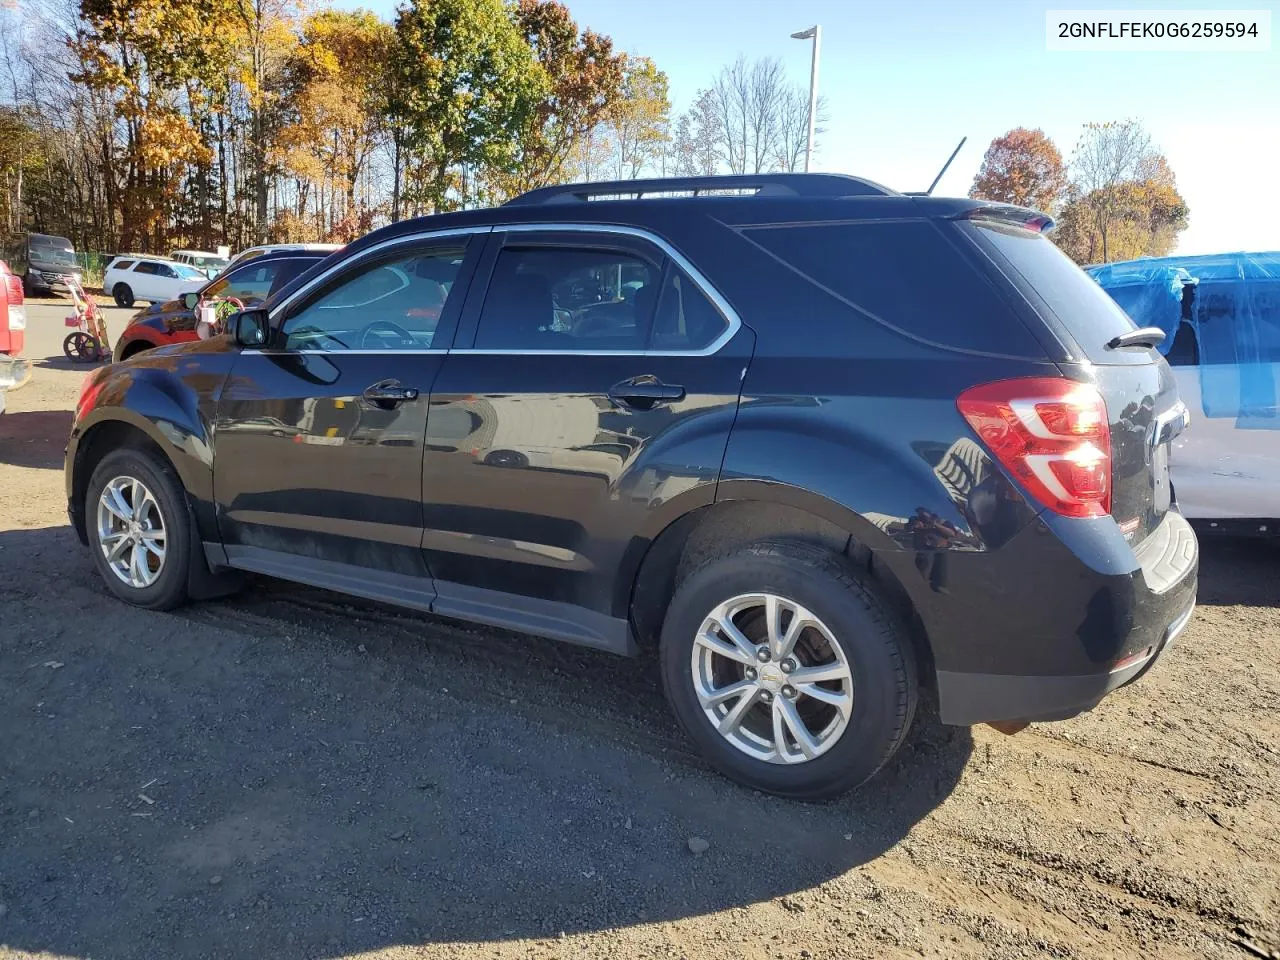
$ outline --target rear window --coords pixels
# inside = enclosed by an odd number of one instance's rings
[[[1000,266],[1011,271],[1013,279],[1030,290],[1067,330],[1090,361],[1104,363],[1127,363],[1146,356],[1142,351],[1110,351],[1104,346],[1115,336],[1135,328],[1134,323],[1109,295],[1045,236],[1020,228],[989,221],[972,221],[970,228],[995,255]]]
[[[1042,359],[1045,351],[984,274],[936,225],[923,219],[812,224],[750,228],[744,234],[790,268],[876,321],[914,339],[963,352]]]

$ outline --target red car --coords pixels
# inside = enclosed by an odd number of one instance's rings
[[[5,411],[5,390],[18,386],[25,382],[30,373],[29,361],[19,358],[24,346],[26,321],[22,279],[11,272],[6,262],[0,259],[0,415]]]
[[[235,265],[202,287],[199,293],[187,294],[184,298],[153,304],[137,312],[114,345],[112,361],[119,362],[151,348],[198,339],[194,305],[202,298],[234,297],[247,306],[260,303],[304,271],[326,258],[329,253],[321,251],[293,251],[284,253],[262,255],[240,265]]]

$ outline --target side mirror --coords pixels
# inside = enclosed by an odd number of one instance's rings
[[[268,343],[269,335],[269,324],[267,311],[259,309],[247,309],[234,315],[232,323],[235,335],[235,341],[239,346],[247,348],[262,348]]]
[[[188,292],[182,295],[183,302],[187,310],[194,310],[200,299],[199,293],[193,292]]]

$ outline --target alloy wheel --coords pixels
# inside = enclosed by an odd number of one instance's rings
[[[767,592],[733,597],[714,608],[703,621],[694,642],[691,665],[695,693],[706,717],[728,742],[747,755],[771,763],[792,764],[807,762],[829,751],[846,731],[854,702],[852,669],[836,637],[815,614],[794,601]]]
[[[132,477],[122,476],[113,479],[102,489],[97,510],[97,532],[99,546],[112,573],[125,584],[139,589],[152,586],[163,570],[166,557],[166,531],[162,514],[154,495],[142,481]]]

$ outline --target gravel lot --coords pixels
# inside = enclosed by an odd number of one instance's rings
[[[663,705],[653,660],[634,661],[420,616],[265,579],[235,598],[166,614],[139,612],[109,598],[66,522],[61,455],[83,369],[61,360],[64,306],[30,305],[27,355],[40,359],[31,384],[10,394],[0,433],[0,957],[153,958],[661,957],[1248,958],[1280,952],[1280,549],[1261,543],[1206,543],[1200,607],[1190,630],[1154,672],[1086,717],[1005,737],[987,728],[948,729],[924,716],[897,761],[857,795],[825,806],[800,805],[755,795],[710,774],[689,751]],[[113,334],[127,314],[108,310]]]

